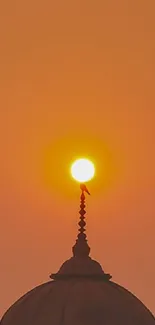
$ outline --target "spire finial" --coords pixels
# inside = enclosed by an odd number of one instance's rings
[[[73,255],[76,257],[88,257],[90,252],[90,248],[88,245],[87,241],[87,237],[85,233],[86,229],[85,228],[86,224],[85,219],[86,210],[85,212],[85,192],[90,195],[90,194],[85,184],[81,183],[80,186],[81,191],[82,191],[80,199],[80,210],[79,212],[80,216],[80,220],[78,224],[80,226],[79,231],[78,237],[76,241],[76,243],[73,247]]]

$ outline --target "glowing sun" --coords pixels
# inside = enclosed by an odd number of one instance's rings
[[[89,160],[84,158],[82,158],[77,160],[72,164],[71,169],[71,173],[73,178],[77,181],[81,183],[87,182],[87,181],[91,180],[94,176],[95,172],[95,168],[93,163]]]

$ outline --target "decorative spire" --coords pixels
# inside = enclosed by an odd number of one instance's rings
[[[78,224],[80,226],[79,231],[76,242],[72,249],[73,253],[73,257],[63,263],[58,272],[54,274],[51,274],[50,278],[56,280],[68,280],[74,278],[81,278],[95,279],[99,280],[108,281],[111,279],[111,275],[104,272],[100,264],[89,256],[90,251],[90,247],[88,245],[87,241],[87,237],[85,233],[86,229],[85,228],[86,224],[85,219],[86,210],[85,212],[85,192],[90,195],[90,194],[85,184],[81,184],[80,186],[82,193],[81,192],[80,203],[80,210],[79,212],[80,216],[80,220]]]
[[[90,248],[88,245],[87,241],[87,237],[85,233],[86,229],[85,228],[86,224],[85,219],[86,210],[85,212],[85,192],[90,195],[90,194],[85,184],[81,184],[80,187],[82,192],[81,194],[80,201],[81,199],[80,206],[80,210],[79,212],[80,216],[80,220],[78,224],[80,226],[79,231],[78,237],[76,241],[76,243],[73,247],[73,253],[74,257],[88,257],[90,252]]]

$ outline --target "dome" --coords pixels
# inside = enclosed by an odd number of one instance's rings
[[[105,274],[100,265],[89,257],[73,257],[65,262],[56,275],[51,275],[55,279],[33,289],[16,302],[7,312],[1,321],[1,325],[155,325],[155,319],[146,307],[131,293],[119,285],[111,281],[109,274]]]
[[[130,292],[111,280],[111,275],[104,272],[100,264],[94,260],[89,255],[90,249],[87,243],[85,232],[84,209],[84,196],[82,192],[81,200],[80,221],[79,223],[80,227],[78,237],[76,243],[73,248],[73,256],[63,264],[57,273],[51,275],[51,281],[50,281],[35,288],[26,294],[15,303],[5,314],[1,321],[1,325],[155,325],[155,318],[147,308]]]

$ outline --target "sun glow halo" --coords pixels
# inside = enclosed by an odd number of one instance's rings
[[[95,172],[95,168],[93,163],[89,160],[84,158],[82,158],[77,160],[72,164],[71,169],[71,173],[73,178],[77,181],[81,183],[87,182],[87,181],[91,180],[94,176]]]

